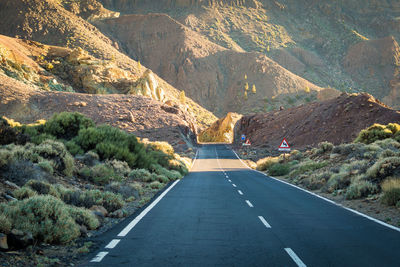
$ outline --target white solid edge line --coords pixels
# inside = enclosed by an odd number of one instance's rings
[[[381,225],[389,228],[398,232],[400,232],[400,228],[397,227],[386,223],[367,215],[360,212],[344,206],[324,197],[321,196],[317,194],[302,188],[295,185],[268,175],[260,171],[252,169],[244,163],[241,159],[233,149],[231,149],[236,156],[241,162],[244,166],[253,171],[260,173],[269,178],[271,178],[277,181],[288,185],[298,189],[330,203],[337,206],[345,209],[351,212],[370,220]]]
[[[237,187],[236,184],[232,184],[233,187]]]
[[[100,252],[96,255],[97,256],[93,258],[90,262],[101,262],[103,259],[108,253],[109,252]]]
[[[120,241],[120,239],[114,239],[104,248],[111,249],[112,249],[116,247],[116,246]]]
[[[285,250],[296,264],[298,265],[296,266],[302,267],[306,267],[306,266],[302,261],[291,248],[284,248]]]
[[[253,208],[254,207],[252,203],[248,200],[245,200],[249,207]]]
[[[197,149],[194,160],[193,161],[190,169],[192,169],[196,161],[198,155],[199,149]]]
[[[243,195],[243,192],[240,190],[238,190],[238,193],[241,195]]]
[[[118,234],[118,237],[123,237],[127,235],[136,225],[151,209],[155,207],[158,203],[180,180],[177,180],[167,189],[155,200],[144,210],[133,220]]]
[[[267,222],[263,216],[258,216],[258,217],[263,224],[268,228],[272,228],[268,222]]]

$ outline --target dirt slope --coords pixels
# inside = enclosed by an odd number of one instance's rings
[[[105,36],[94,26],[75,14],[79,14],[86,18],[89,14],[101,16],[104,10],[100,8],[100,14],[95,7],[92,11],[88,10],[88,5],[81,5],[76,8],[67,7],[71,12],[66,9],[59,2],[50,0],[41,1],[37,0],[20,0],[12,1],[10,0],[0,1],[0,16],[2,19],[0,22],[0,34],[4,34],[8,36],[18,36],[23,39],[35,41],[48,45],[55,45],[67,48],[82,48],[98,60],[104,60],[111,61],[119,68],[123,71],[127,71],[132,78],[137,80],[146,72],[147,68],[141,65],[118,50],[118,45]],[[188,108],[196,117],[199,125],[209,125],[216,119],[215,116],[187,97]],[[178,102],[179,91],[159,77],[155,74],[155,78],[164,91],[168,98]],[[98,1],[86,0],[94,5]]]
[[[400,112],[389,108],[370,95],[366,94],[342,94],[337,98],[317,103],[313,103],[297,107],[291,109],[261,114],[243,116],[237,123],[235,129],[235,138],[236,144],[240,145],[240,135],[245,133],[252,143],[252,146],[265,148],[276,153],[281,141],[286,138],[292,149],[302,149],[316,146],[319,142],[327,141],[337,144],[349,142],[353,141],[359,132],[364,129],[375,123],[385,124],[395,122],[400,123]]]
[[[318,91],[322,89],[283,68],[263,54],[254,52],[249,53],[228,50],[211,42],[165,14],[151,14],[149,15],[128,15],[113,19],[104,20],[96,24],[103,32],[107,32],[121,43],[121,47],[132,57],[140,61],[177,88],[185,91],[187,95],[218,115],[222,115],[229,111],[242,112],[248,112],[253,109],[264,110],[264,98],[285,94],[302,94],[307,87],[314,91]],[[245,84],[248,83],[249,90],[255,84],[257,93],[253,94],[248,93],[248,100],[244,101]]]
[[[196,128],[195,119],[189,114],[182,110],[180,106],[170,106],[146,97],[126,95],[96,95],[60,92],[52,92],[38,91],[31,88],[24,84],[6,76],[0,74],[0,114],[13,119],[22,123],[30,123],[40,119],[47,119],[51,117],[53,113],[67,111],[72,112],[79,112],[86,115],[92,119],[98,124],[108,124],[132,133],[142,138],[147,138],[151,140],[163,141],[167,141],[179,151],[187,149],[186,142],[195,140]]]

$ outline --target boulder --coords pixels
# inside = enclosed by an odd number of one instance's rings
[[[7,240],[7,235],[0,233],[0,249],[3,250],[8,250],[9,248]]]
[[[26,233],[20,230],[15,229],[14,228],[8,236],[8,245],[13,248],[16,249],[23,249],[33,244],[34,240],[32,234],[28,232]]]
[[[103,218],[107,216],[108,214],[107,210],[102,206],[96,205],[93,206],[89,209],[94,212],[93,213],[97,216],[98,216],[98,213],[101,214],[102,219]]]

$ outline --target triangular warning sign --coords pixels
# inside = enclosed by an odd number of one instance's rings
[[[287,138],[284,138],[279,147],[281,149],[286,149],[290,148],[290,147],[286,139]]]

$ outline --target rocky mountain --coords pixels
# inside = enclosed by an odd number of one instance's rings
[[[244,115],[236,124],[235,129],[235,143],[241,146],[240,134],[245,134],[252,144],[252,148],[262,148],[273,153],[277,153],[278,147],[285,137],[293,149],[304,149],[314,147],[321,142],[327,141],[336,145],[351,142],[355,139],[361,130],[366,128],[375,123],[386,124],[400,121],[400,112],[390,108],[369,94],[351,94],[343,93],[339,97],[324,101],[312,103],[281,111],[275,111],[263,114]]]
[[[1,1],[0,6],[0,13],[4,19],[0,23],[0,32],[9,36],[17,36],[18,40],[4,36],[0,38],[1,69],[9,76],[33,86],[37,89],[101,94],[108,93],[123,93],[144,95],[163,102],[171,101],[175,104],[179,102],[179,96],[180,92],[139,63],[120,52],[117,45],[103,34],[94,26],[77,15],[79,15],[91,21],[106,17],[116,17],[118,13],[106,10],[96,1],[81,1],[74,4],[67,1]],[[215,116],[197,104],[187,97],[184,101],[187,109],[196,117],[196,121],[200,128],[206,126],[216,120]],[[16,55],[23,55],[21,59]]]
[[[118,40],[121,48],[130,56],[138,60],[179,89],[183,90],[192,98],[203,106],[219,115],[223,115],[228,111],[244,112],[259,111],[265,111],[266,99],[285,95],[292,96],[296,95],[297,99],[306,98],[308,94],[315,95],[323,89],[288,71],[262,53],[238,51],[225,48],[212,42],[165,14],[150,14],[148,15],[127,15],[117,18],[98,21],[95,25],[114,40]]]
[[[394,48],[400,37],[400,4],[394,0],[378,1],[374,0],[364,1],[355,0],[347,1],[302,1],[286,0],[232,1],[228,0],[218,1],[207,0],[201,1],[162,1],[162,6],[146,0],[136,1],[110,0],[102,0],[103,4],[111,9],[120,11],[124,14],[166,13],[189,28],[201,34],[213,42],[233,51],[261,52],[288,70],[306,79],[320,87],[331,87],[348,92],[369,92],[391,106],[398,108],[400,103],[395,99],[399,89],[395,85],[398,78],[399,66],[393,63],[393,58],[398,58],[396,50],[391,48],[390,39]],[[353,57],[357,63],[363,60],[371,62],[383,48],[388,55],[374,61],[375,67],[365,70],[347,66]],[[381,42],[388,43],[376,46],[372,45]]]

